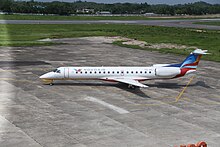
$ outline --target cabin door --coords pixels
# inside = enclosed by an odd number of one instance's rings
[[[64,68],[64,78],[69,78],[69,68]]]

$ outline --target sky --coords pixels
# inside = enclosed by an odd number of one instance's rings
[[[170,4],[168,5],[178,4],[191,3],[195,2],[202,1],[213,4],[220,4],[220,0],[81,0],[84,1],[90,2],[105,3],[115,3],[119,2],[122,3],[126,2],[133,3],[142,3],[147,2],[149,4]],[[34,0],[37,1],[46,2],[57,1],[70,2],[74,2],[78,0]]]

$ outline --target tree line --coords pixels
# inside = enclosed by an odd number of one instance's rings
[[[185,4],[173,5],[157,4],[159,5],[150,5],[147,3],[123,3],[105,4],[101,3],[77,1],[72,3],[55,1],[53,2],[38,2],[33,0],[27,1],[2,0],[0,0],[0,11],[7,13],[24,13],[47,14],[56,14],[60,15],[81,14],[95,14],[102,11],[107,11],[113,14],[141,14],[150,13],[170,15],[195,15],[216,14],[220,14],[220,4],[211,4],[204,2],[198,2]]]

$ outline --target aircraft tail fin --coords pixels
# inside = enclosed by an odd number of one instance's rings
[[[192,52],[190,54],[180,65],[180,68],[185,68],[196,69],[200,60],[202,56],[202,55],[206,54],[210,54],[206,52],[208,51],[206,50],[197,49]]]
[[[194,51],[190,53],[190,55],[186,57],[186,58],[182,63],[178,64],[171,64],[164,67],[179,67],[181,69],[192,69],[196,70],[197,67],[200,60],[202,56],[202,55],[206,54],[210,54],[206,52],[208,51],[206,50],[197,49],[195,50]]]
[[[180,68],[181,73],[175,77],[180,77],[185,75],[188,74],[195,72],[200,60],[202,56],[202,55],[206,54],[210,54],[206,52],[208,51],[206,50],[197,49],[195,50],[194,51],[190,53],[190,55],[186,57],[186,58],[182,63],[178,64],[171,64],[167,66],[164,67],[176,67]]]

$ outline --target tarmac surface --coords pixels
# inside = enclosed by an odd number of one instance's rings
[[[70,21],[62,20],[0,20],[0,24],[136,24],[154,26],[160,26],[173,27],[192,28],[205,29],[216,30],[220,30],[220,26],[206,25],[194,24],[192,23],[199,22],[203,22],[220,21],[219,17],[215,19],[189,19],[171,20],[130,20],[126,21],[122,20],[89,20],[74,20]]]
[[[33,147],[58,147],[62,146],[85,147],[121,146],[154,147],[171,147],[182,144],[196,143],[201,140],[206,142],[209,147],[218,147],[220,143],[220,66],[218,62],[201,61],[197,73],[194,77],[186,77],[178,79],[169,80],[145,81],[144,83],[151,87],[144,89],[129,90],[125,84],[103,82],[101,81],[57,81],[54,86],[43,85],[39,79],[40,75],[50,71],[59,66],[116,66],[120,65],[127,66],[149,66],[156,63],[178,63],[185,59],[185,57],[158,53],[115,46],[107,42],[103,41],[98,37],[89,37],[85,38],[65,39],[56,40],[58,42],[64,42],[68,44],[50,46],[36,47],[0,47],[1,51],[0,56],[1,60],[0,67],[0,146]]]

